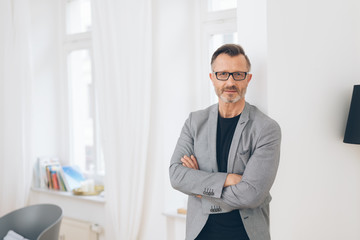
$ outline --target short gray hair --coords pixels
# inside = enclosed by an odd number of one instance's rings
[[[240,45],[236,44],[224,44],[215,51],[212,56],[211,61],[211,67],[213,67],[213,64],[217,57],[221,54],[226,54],[232,57],[240,55],[243,55],[245,58],[248,66],[249,72],[251,68],[251,64],[249,59],[244,50]]]

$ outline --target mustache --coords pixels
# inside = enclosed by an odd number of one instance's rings
[[[235,86],[230,86],[232,87],[227,87],[222,89],[222,91],[235,91],[239,92],[238,88]]]

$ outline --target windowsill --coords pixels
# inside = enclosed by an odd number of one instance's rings
[[[105,203],[105,198],[103,194],[98,195],[94,196],[85,196],[75,195],[70,192],[59,191],[47,189],[44,189],[32,187],[31,190],[35,192],[48,194],[52,195],[65,197],[73,199],[80,200],[88,201],[98,203]]]

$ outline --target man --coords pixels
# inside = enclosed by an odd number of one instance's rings
[[[213,239],[224,240],[228,239],[251,240],[269,240],[269,203],[271,199],[269,192],[275,178],[279,162],[281,134],[279,125],[273,120],[245,101],[245,93],[252,76],[249,72],[251,67],[250,61],[241,46],[233,44],[226,44],[217,49],[212,57],[211,64],[212,71],[209,75],[218,98],[218,104],[212,105],[206,109],[191,113],[185,123],[173,154],[169,170],[171,183],[174,188],[188,195],[188,204],[186,226],[186,239],[209,240]]]

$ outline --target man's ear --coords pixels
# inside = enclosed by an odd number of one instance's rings
[[[209,73],[209,77],[213,84],[214,79],[213,81],[214,74],[213,73]]]
[[[248,84],[250,82],[252,78],[252,74],[248,74],[247,81]]]

